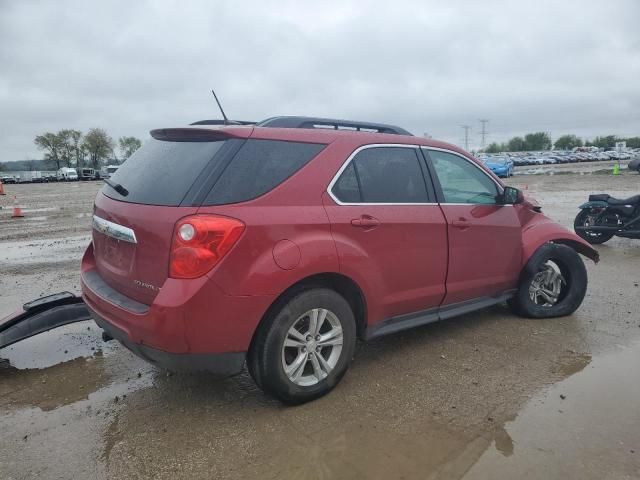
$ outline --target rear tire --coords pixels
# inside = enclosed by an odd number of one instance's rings
[[[354,354],[356,339],[356,327],[354,315],[347,301],[335,291],[324,288],[314,288],[297,293],[287,300],[265,319],[259,328],[250,349],[247,364],[249,372],[262,390],[287,404],[301,404],[318,398],[330,392],[338,383],[346,372]]]
[[[574,230],[577,235],[591,244],[603,244],[614,236],[614,233],[604,232],[592,232],[576,229],[576,227],[585,227],[589,225],[589,211],[585,209],[579,212],[574,221]]]
[[[540,247],[529,260],[521,274],[519,287],[517,293],[508,303],[512,310],[519,315],[531,318],[549,318],[569,315],[576,311],[581,304],[585,296],[588,282],[586,268],[579,254],[571,248],[565,245],[549,243]]]

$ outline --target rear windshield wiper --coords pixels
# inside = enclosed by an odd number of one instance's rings
[[[109,179],[103,179],[105,183],[117,192],[123,196],[127,196],[130,192],[120,184],[114,182]]]

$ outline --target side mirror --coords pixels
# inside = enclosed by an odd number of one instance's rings
[[[507,205],[514,204],[518,204],[523,203],[524,199],[523,193],[518,189],[507,185],[504,189],[503,194],[499,196],[499,204]]]

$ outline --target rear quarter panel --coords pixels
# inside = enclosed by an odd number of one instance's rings
[[[322,204],[322,195],[333,176],[349,153],[358,146],[346,141],[336,141],[331,143],[312,161],[271,191],[253,200],[236,204],[200,207],[197,213],[210,213],[237,218],[245,223],[246,229],[239,241],[218,266],[209,273],[210,278],[228,295],[278,295],[299,281],[309,276],[321,273],[339,273],[338,259],[329,220]],[[277,129],[261,129],[256,138],[267,137]],[[324,139],[321,132],[314,140],[319,142]]]

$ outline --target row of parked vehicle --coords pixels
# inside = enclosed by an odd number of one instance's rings
[[[40,183],[77,181],[81,180],[86,181],[98,180],[108,178],[117,171],[119,166],[115,165],[109,165],[99,170],[91,168],[83,168],[79,169],[64,167],[55,172],[29,171],[22,171],[0,176],[0,179],[3,184],[29,183]]]
[[[497,162],[502,163],[510,161],[513,165],[518,166],[571,163],[603,161],[612,160],[631,160],[640,158],[640,149],[619,152],[614,150],[608,151],[587,150],[581,151],[553,151],[531,152],[508,152],[496,154],[479,154],[478,158],[486,164],[489,162]]]

